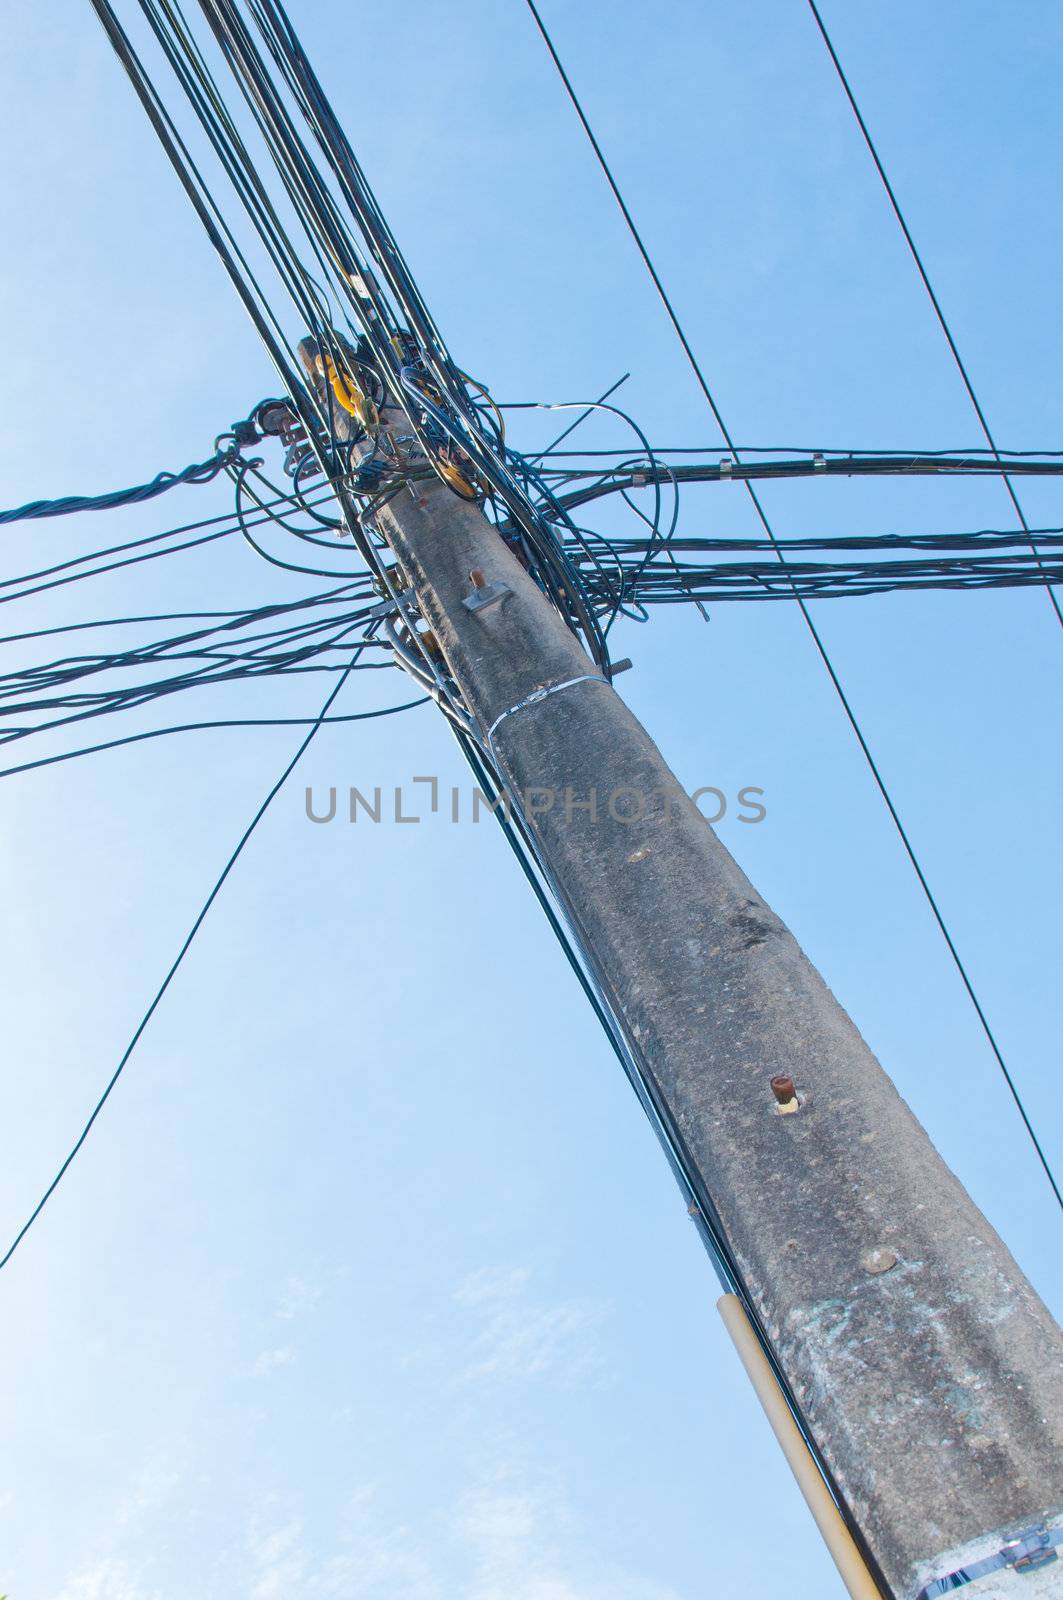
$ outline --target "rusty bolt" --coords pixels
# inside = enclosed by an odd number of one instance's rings
[[[475,589],[480,590],[486,586],[486,579],[481,569],[475,568],[471,570],[469,575]]]
[[[793,1078],[787,1074],[779,1074],[771,1078],[770,1086],[777,1102],[781,1105],[787,1104],[795,1098],[796,1090]]]

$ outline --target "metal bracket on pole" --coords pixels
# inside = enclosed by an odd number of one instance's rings
[[[378,603],[362,615],[362,619],[367,621],[386,618],[401,613],[402,608],[398,602],[406,602],[411,605],[416,604],[416,597],[412,589],[408,589],[399,593],[395,599],[388,598]]]
[[[462,603],[467,610],[474,613],[483,611],[501,602],[512,592],[508,586],[499,582],[493,582],[474,590],[471,594],[464,598]]]
[[[1042,1523],[1007,1541],[996,1553],[979,1560],[971,1561],[959,1568],[932,1580],[921,1588],[915,1600],[932,1600],[972,1583],[992,1572],[1011,1569],[1021,1574],[1032,1573],[1058,1560],[1059,1547],[1063,1542],[1063,1524],[1050,1529]]]
[[[463,599],[462,605],[472,613],[478,613],[500,603],[513,592],[506,583],[499,581],[488,582],[479,568],[471,570],[470,576],[473,586],[473,591]]]

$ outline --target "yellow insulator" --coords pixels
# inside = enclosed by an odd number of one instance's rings
[[[339,372],[331,356],[326,354],[323,359],[323,370],[339,404],[347,413],[353,416],[368,433],[374,433],[379,427],[379,412],[373,400],[365,394],[354,379]]]
[[[440,477],[460,496],[467,500],[474,501],[478,499],[477,491],[459,468],[449,461],[438,457],[433,459],[432,464]]]

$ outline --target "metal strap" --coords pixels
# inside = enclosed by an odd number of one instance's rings
[[[1021,1573],[1033,1571],[1058,1559],[1058,1548],[1063,1542],[1063,1524],[1051,1530],[1041,1523],[1014,1539],[1006,1542],[998,1552],[944,1576],[933,1579],[920,1590],[915,1600],[936,1600],[940,1596],[950,1593],[992,1572],[1010,1567]]]
[[[492,743],[495,732],[502,721],[520,710],[538,703],[557,692],[584,681],[608,682],[601,674],[584,674],[550,686],[539,688],[533,691],[521,701],[504,711],[496,718],[487,731],[486,737],[488,745],[493,747]]]

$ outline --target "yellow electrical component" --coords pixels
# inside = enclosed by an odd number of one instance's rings
[[[430,458],[436,472],[448,486],[462,498],[471,501],[478,501],[479,494],[473,482],[465,472],[448,459],[437,455]],[[495,412],[504,436],[504,422],[500,412],[489,394],[476,380],[469,378],[467,374],[461,373],[462,378],[471,384],[484,397]],[[442,398],[430,383],[420,379],[415,386],[433,405],[441,404]]]
[[[319,366],[329,382],[337,401],[346,412],[354,417],[368,433],[373,433],[379,428],[380,420],[378,410],[372,399],[365,394],[354,379],[339,372],[331,356],[326,353],[323,358],[319,357]]]
[[[431,462],[439,476],[457,493],[466,500],[475,501],[478,497],[476,490],[459,468],[449,461],[439,457],[434,457]]]

